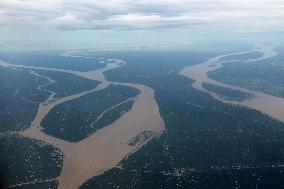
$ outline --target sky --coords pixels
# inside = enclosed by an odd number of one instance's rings
[[[162,48],[169,47],[182,47],[189,46],[195,43],[197,38],[203,38],[226,37],[223,35],[238,35],[257,33],[267,33],[281,35],[284,31],[284,0],[103,0],[0,0],[0,47],[5,48],[29,48],[33,47],[42,48],[126,48],[133,48],[154,47]]]

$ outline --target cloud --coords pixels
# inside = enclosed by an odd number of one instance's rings
[[[89,24],[84,20],[80,19],[80,16],[77,15],[73,13],[70,12],[68,13],[63,14],[65,15],[59,16],[49,21],[50,24],[55,26],[56,27],[61,28],[67,30],[81,29],[84,28],[86,29],[86,26]]]
[[[44,25],[60,29],[77,30],[97,30],[102,29],[106,30],[153,29],[159,29],[183,27],[190,28],[219,28],[233,30],[260,30],[264,31],[275,30],[284,30],[284,0],[278,0],[203,0],[118,0],[95,1],[91,0],[34,0],[0,0],[0,25],[40,25]]]
[[[6,20],[7,21],[5,12],[0,10],[0,26],[2,26],[6,24]]]

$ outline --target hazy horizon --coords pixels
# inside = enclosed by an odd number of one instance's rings
[[[104,2],[87,0],[80,1],[70,0],[17,0],[13,1],[7,0],[1,0],[0,5],[0,50],[27,50],[50,49],[80,49],[84,48],[105,49],[180,49],[187,48],[196,43],[209,41],[222,43],[222,41],[240,41],[250,43],[270,41],[277,42],[284,41],[283,33],[284,29],[283,25],[284,19],[284,2],[279,0],[252,0],[248,1],[218,0],[211,1],[199,0],[191,0],[167,1],[157,0],[152,1],[144,0],[137,1],[125,0],[113,0]]]

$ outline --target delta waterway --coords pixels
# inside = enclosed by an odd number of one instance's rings
[[[208,77],[208,72],[214,71],[223,67],[223,64],[228,64],[234,61],[240,61],[234,59],[226,61],[222,61],[222,59],[231,56],[246,54],[248,53],[257,51],[262,53],[262,56],[257,58],[244,60],[239,62],[248,63],[256,63],[262,60],[268,59],[277,55],[277,51],[276,53],[273,46],[257,46],[256,48],[248,51],[227,54],[214,57],[202,63],[195,65],[186,67],[180,70],[179,74],[188,78],[194,80],[192,87],[200,91],[207,93],[216,99],[224,103],[239,105],[243,106],[257,110],[278,120],[284,123],[284,99],[279,97],[256,91],[220,82]],[[218,94],[207,90],[203,87],[203,83],[207,83],[221,87],[229,89],[238,90],[243,92],[252,94],[253,98],[248,99],[241,101],[228,100],[223,98]]]
[[[154,97],[154,93],[153,89],[147,86],[133,83],[123,83],[107,81],[104,76],[104,72],[123,66],[127,63],[123,61],[115,59],[108,59],[109,63],[103,68],[86,72],[42,67],[18,65],[8,63],[0,60],[0,66],[12,68],[32,69],[31,74],[39,77],[43,77],[49,82],[46,84],[37,88],[44,91],[43,87],[47,85],[56,82],[50,78],[37,74],[35,70],[43,70],[54,71],[73,74],[87,79],[96,80],[101,82],[96,88],[68,96],[58,99],[53,99],[55,93],[51,91],[46,91],[51,94],[44,102],[40,103],[37,113],[29,128],[20,132],[21,135],[43,141],[60,149],[64,154],[62,170],[58,178],[59,184],[58,189],[76,189],[90,178],[99,175],[112,168],[117,166],[122,160],[139,149],[155,136],[159,136],[165,129],[165,124],[159,113],[159,108]],[[104,127],[79,142],[75,143],[66,141],[53,137],[42,132],[41,122],[45,116],[49,113],[52,108],[64,102],[79,98],[90,93],[104,89],[110,85],[110,84],[128,86],[139,90],[140,92],[136,98],[127,100],[135,100],[131,109],[111,124]],[[133,145],[129,145],[130,140],[131,141],[145,132],[151,132],[151,136]],[[103,117],[105,112],[119,105],[118,104],[108,109],[97,118]]]
[[[57,94],[52,91],[46,91],[51,94],[46,100],[39,105],[38,111],[30,127],[26,130],[20,132],[21,135],[43,141],[60,149],[64,155],[62,170],[58,178],[59,184],[58,189],[75,189],[92,177],[99,175],[106,171],[118,165],[120,161],[146,144],[151,138],[159,135],[165,128],[164,122],[160,115],[158,106],[154,97],[154,93],[153,89],[147,86],[133,83],[123,83],[107,81],[104,76],[104,72],[126,65],[126,62],[116,59],[109,59],[104,68],[85,72],[61,69],[31,66],[17,65],[11,64],[0,60],[0,66],[14,68],[30,69],[32,74],[46,79],[48,83],[37,88],[44,91],[44,86],[57,82],[37,73],[36,70],[41,70],[54,71],[73,74],[83,78],[100,81],[101,82],[96,88],[68,96],[58,99],[52,98]],[[139,96],[134,97],[126,100],[135,100],[131,110],[124,114],[118,119],[111,124],[106,126],[79,142],[75,143],[66,141],[53,137],[42,132],[42,128],[40,124],[44,117],[56,106],[60,104],[106,88],[111,84],[127,86],[140,90]],[[282,98],[260,92],[247,89],[217,81],[208,77],[208,72],[222,68],[223,64],[239,60],[230,60],[224,61],[223,58],[231,56],[244,54],[256,51],[262,52],[262,56],[254,59],[248,59],[241,62],[246,63],[254,63],[274,56],[277,54],[272,47],[261,46],[248,51],[227,54],[214,57],[200,64],[186,67],[180,70],[179,74],[194,80],[192,87],[200,91],[207,93],[216,99],[224,103],[233,104],[243,106],[257,110],[265,114],[284,122],[284,99]],[[241,101],[228,100],[217,94],[204,88],[202,83],[207,83],[226,88],[240,91],[252,94],[253,98],[248,99]],[[154,134],[151,137],[134,145],[128,145],[131,140],[145,132],[150,132]],[[120,104],[117,104],[103,112],[98,118],[104,116],[104,113]]]

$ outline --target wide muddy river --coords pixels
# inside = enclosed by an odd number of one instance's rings
[[[165,124],[159,113],[159,108],[154,97],[154,91],[149,87],[144,85],[129,83],[122,83],[107,81],[104,76],[104,72],[123,66],[127,63],[123,61],[115,59],[107,59],[108,62],[104,68],[86,72],[82,72],[69,70],[41,67],[18,65],[11,64],[0,60],[0,66],[14,68],[32,69],[31,74],[47,79],[48,83],[37,88],[44,91],[43,87],[49,84],[56,82],[50,78],[37,74],[35,70],[48,70],[73,74],[87,79],[96,80],[101,82],[96,88],[68,96],[58,99],[53,99],[55,93],[51,91],[46,91],[51,94],[45,101],[40,104],[36,116],[28,129],[20,132],[22,136],[38,139],[54,146],[60,149],[64,154],[62,170],[58,178],[59,184],[58,189],[76,189],[90,178],[99,175],[112,168],[117,166],[122,160],[139,149],[155,136],[159,136],[165,129]],[[100,129],[86,138],[76,143],[66,141],[53,137],[42,132],[41,122],[45,116],[49,113],[52,108],[64,102],[72,100],[93,92],[104,89],[110,85],[110,84],[128,86],[139,90],[140,92],[136,98],[127,100],[135,100],[131,109],[111,124]],[[139,138],[145,131],[152,134],[143,140],[131,145],[128,144],[135,138]],[[101,118],[105,113],[118,105],[104,111],[98,118]]]
[[[76,189],[87,180],[104,172],[118,165],[119,162],[146,144],[151,138],[159,135],[165,128],[164,122],[160,115],[158,106],[154,97],[154,91],[149,87],[144,85],[129,83],[122,83],[107,81],[104,76],[104,72],[124,66],[126,62],[115,59],[108,59],[104,62],[108,62],[104,68],[86,72],[52,68],[29,66],[11,64],[0,60],[0,66],[6,67],[30,69],[32,74],[46,79],[48,83],[37,88],[44,91],[44,86],[57,82],[50,78],[37,74],[35,70],[45,70],[61,72],[73,74],[83,78],[100,81],[101,82],[96,88],[68,96],[58,99],[53,99],[55,93],[51,91],[46,91],[51,94],[45,101],[40,104],[36,116],[28,129],[20,132],[24,136],[40,140],[59,148],[64,154],[63,164],[61,172],[58,178],[59,184],[58,189]],[[41,122],[51,109],[64,102],[72,100],[93,92],[104,89],[111,84],[120,85],[131,87],[140,90],[139,95],[134,99],[127,100],[135,100],[131,110],[124,114],[118,119],[111,124],[104,127],[79,142],[75,143],[66,141],[53,137],[42,132]],[[249,52],[258,51],[262,53],[261,57],[253,59],[244,60],[243,63],[252,63],[272,57],[277,54],[272,47],[260,46],[249,51],[227,54],[214,57],[200,64],[186,67],[181,70],[179,74],[194,80],[193,88],[207,93],[216,99],[225,103],[240,105],[254,109],[284,122],[284,99],[260,92],[247,89],[223,83],[212,79],[207,76],[208,72],[220,69],[225,63],[229,63],[236,60],[222,61],[222,58],[249,53]],[[217,94],[203,88],[202,83],[209,83],[218,86],[253,94],[253,98],[241,101],[236,101],[225,99]],[[154,133],[150,138],[132,145],[128,145],[132,140],[146,132]],[[117,106],[117,105],[104,111],[98,118],[103,117],[105,112]]]
[[[222,58],[249,53],[255,51],[261,52],[263,54],[259,58],[243,60],[242,63],[256,63],[259,61],[270,58],[278,54],[273,50],[273,46],[257,46],[256,48],[249,51],[245,51],[241,52],[222,55],[215,57],[211,58],[203,63],[191,66],[188,66],[180,70],[179,74],[194,80],[192,87],[203,92],[207,93],[216,99],[222,102],[232,104],[239,105],[254,109],[275,118],[284,123],[284,99],[279,97],[256,91],[251,90],[228,84],[217,81],[208,77],[208,72],[216,70],[222,68],[223,64],[228,64],[234,61],[240,61],[238,60],[234,60],[222,61]],[[223,98],[219,95],[213,92],[207,90],[203,87],[202,83],[207,83],[212,84],[217,86],[240,91],[252,94],[253,98],[248,99],[241,101],[228,100]]]

